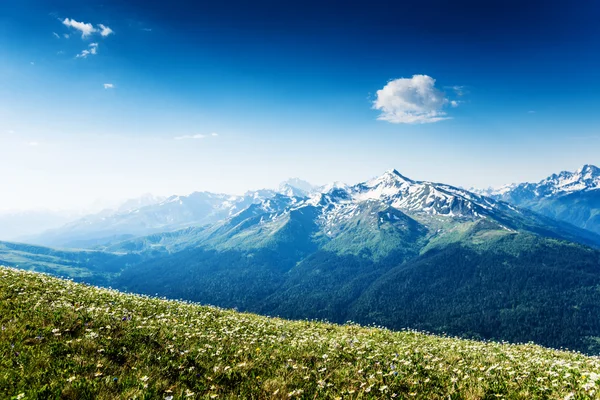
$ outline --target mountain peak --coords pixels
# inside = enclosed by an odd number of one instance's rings
[[[408,183],[411,184],[416,182],[413,180],[401,174],[398,170],[394,169],[391,169],[386,171],[385,170],[384,174],[379,177],[372,180],[373,182],[376,181],[388,181]]]
[[[589,164],[585,164],[576,171],[576,173],[581,174],[586,174],[599,175],[600,173],[600,168],[599,168],[594,165]]]
[[[322,186],[317,189],[318,192],[323,193],[327,193],[336,190],[347,190],[350,186],[340,181],[336,181]]]
[[[287,194],[291,196],[295,196],[302,197],[307,195],[315,190],[315,186],[308,182],[304,180],[297,178],[290,178],[280,183],[277,191],[280,193]]]

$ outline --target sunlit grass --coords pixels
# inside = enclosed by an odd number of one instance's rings
[[[573,399],[595,398],[600,379],[600,359],[570,352],[556,351],[529,344],[519,345],[480,342],[435,336],[409,331],[398,332],[349,324],[341,326],[318,322],[289,321],[197,305],[127,294],[71,282],[40,274],[0,267],[0,398],[17,399],[137,399],[253,398],[272,399],[306,398],[357,399],[380,398],[455,399],[528,399],[532,398]]]

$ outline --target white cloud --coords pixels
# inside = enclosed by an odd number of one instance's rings
[[[114,31],[109,27],[102,24],[101,24],[96,25],[100,28],[100,33],[102,37],[105,37],[111,35],[109,34],[114,34]]]
[[[53,36],[57,38],[58,39],[60,39],[60,35],[55,32],[53,32]]]
[[[114,88],[114,84],[110,83],[105,83],[104,85],[103,83],[104,89],[112,89]]]
[[[454,86],[449,87],[459,96],[463,96],[467,93],[466,90],[465,86],[454,85],[456,86]]]
[[[443,109],[449,102],[444,93],[435,87],[435,79],[426,75],[413,75],[413,78],[401,78],[389,81],[382,89],[378,90],[376,94],[377,98],[373,103],[373,108],[382,111],[377,119],[393,123],[417,124],[438,122],[439,121],[449,119]]]
[[[13,130],[7,130],[6,132],[9,134],[14,134],[17,133]]]
[[[33,141],[25,143],[29,146],[35,147],[40,145],[40,143],[36,141]]]
[[[93,55],[97,55],[98,43],[92,43],[90,44],[89,45],[89,51],[88,49],[84,49],[82,52],[77,55],[76,54],[76,58],[87,58],[89,54]]]
[[[79,22],[72,19],[66,18],[61,22],[65,25],[73,28],[80,31],[82,34],[82,38],[90,35],[94,33],[98,31],[93,27],[94,26],[90,23]]]
[[[196,139],[203,139],[207,137],[206,135],[202,134],[195,134],[193,135],[186,135],[174,137],[175,140]]]
[[[209,137],[209,135],[201,134],[195,134],[193,135],[185,135],[174,137],[175,140],[198,139],[204,139],[208,137]],[[211,133],[210,136],[212,137],[216,137],[219,135],[216,133]]]
[[[70,35],[68,34],[63,34],[64,38],[68,39],[69,37],[70,39]]]

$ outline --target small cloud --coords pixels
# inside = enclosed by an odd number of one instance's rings
[[[17,133],[13,130],[7,130],[6,133],[10,134],[14,134]]]
[[[53,32],[53,36],[58,39],[60,39],[60,35],[55,32]]]
[[[206,135],[202,134],[196,134],[192,135],[186,135],[174,137],[175,140],[179,140],[194,139],[203,139],[207,137]]]
[[[98,43],[92,43],[90,44],[89,45],[89,51],[88,49],[84,49],[82,52],[77,55],[76,54],[76,58],[87,58],[90,54],[93,55],[97,55]]]
[[[30,63],[31,65],[35,65],[35,62],[31,61]]]
[[[174,137],[175,140],[179,140],[196,139],[204,139],[210,136],[211,137],[216,137],[219,135],[216,133],[211,133],[210,135],[200,134],[189,135],[185,135]]]
[[[90,53],[91,52],[87,50],[83,50],[82,52],[76,55],[76,58],[87,58],[87,57]]]
[[[63,55],[65,52],[62,50],[61,50],[57,52],[57,55]]]
[[[153,30],[150,28],[142,28],[142,30],[147,32],[151,32]]]
[[[468,93],[467,92],[465,86],[455,85],[453,86],[447,87],[451,89],[456,93],[457,96],[463,96]]]
[[[460,102],[455,100],[451,100],[453,101],[450,101],[451,106],[454,107],[454,108],[459,106]]]
[[[40,143],[36,141],[33,141],[25,143],[29,146],[36,147],[40,145]]]
[[[93,27],[94,26],[90,23],[79,22],[72,19],[66,18],[62,21],[64,25],[75,29],[81,32],[83,38],[84,38],[94,33],[98,31]]]
[[[114,84],[110,83],[105,83],[104,85],[103,83],[104,89],[112,89],[114,88]]]
[[[63,34],[64,38],[69,39],[70,37],[70,35],[68,34]]]
[[[531,110],[527,112],[529,113],[527,114],[534,114],[537,112],[533,110]]]
[[[373,103],[372,108],[382,111],[378,119],[392,123],[415,124],[431,123],[449,119],[449,118],[442,108],[449,103],[454,106],[445,95],[444,93],[435,87],[436,80],[429,76],[425,75],[413,75],[413,78],[401,78],[389,81],[384,87],[376,92],[376,99]]]
[[[100,34],[102,37],[106,37],[110,35],[110,34],[114,34],[114,31],[109,27],[102,24],[101,24],[96,25],[100,28]]]

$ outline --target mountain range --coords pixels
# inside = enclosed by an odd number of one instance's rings
[[[574,172],[564,171],[550,176],[536,183],[526,183],[506,185],[498,189],[476,190],[478,193],[522,207],[526,208],[555,219],[567,222],[580,227],[600,234],[600,168],[592,165],[585,165]]]
[[[41,245],[68,248],[92,248],[122,241],[122,240],[191,227],[199,227],[223,221],[250,206],[280,195],[299,199],[329,193],[333,188],[342,189],[347,185],[338,183],[318,187],[296,178],[280,183],[278,189],[265,189],[247,192],[243,195],[232,195],[203,192],[196,192],[186,196],[172,196],[168,198],[161,198],[148,195],[128,201],[118,208],[83,217],[60,227],[24,237],[24,241]],[[574,172],[562,172],[551,176],[537,183],[527,183],[506,185],[497,189],[470,189],[471,193],[502,201],[518,207],[528,209],[553,219],[565,222],[596,233],[600,233],[600,178],[600,169],[590,165],[586,165]],[[413,205],[413,209],[418,209],[419,204]],[[404,196],[405,201],[412,201],[408,197]]]
[[[296,178],[281,183],[277,190],[264,189],[248,192],[241,196],[203,192],[195,192],[186,196],[171,196],[167,198],[146,195],[126,202],[116,209],[110,209],[75,220],[55,229],[51,229],[24,238],[28,243],[65,248],[92,248],[100,245],[123,240],[128,238],[147,235],[158,232],[171,231],[192,226],[200,226],[214,223],[225,219],[244,209],[252,204],[279,194],[294,196],[304,196],[315,187],[304,181]]]
[[[600,234],[508,202],[441,183],[413,180],[392,169],[378,177],[355,185],[334,184],[316,188],[298,181],[288,181],[275,190],[262,190],[234,196],[198,192],[188,196],[174,196],[143,207],[82,220],[52,233],[57,241],[79,241],[95,249],[80,251],[62,251],[4,243],[0,260],[25,268],[71,276],[79,280],[135,292],[197,301],[202,303],[291,318],[321,318],[336,322],[354,321],[366,324],[380,324],[394,329],[411,328],[463,336],[514,341],[532,341],[549,346],[574,348],[595,354],[600,353],[600,322],[594,316],[600,312]],[[589,181],[585,167],[577,179],[557,176],[563,187],[576,187],[575,179]]]

